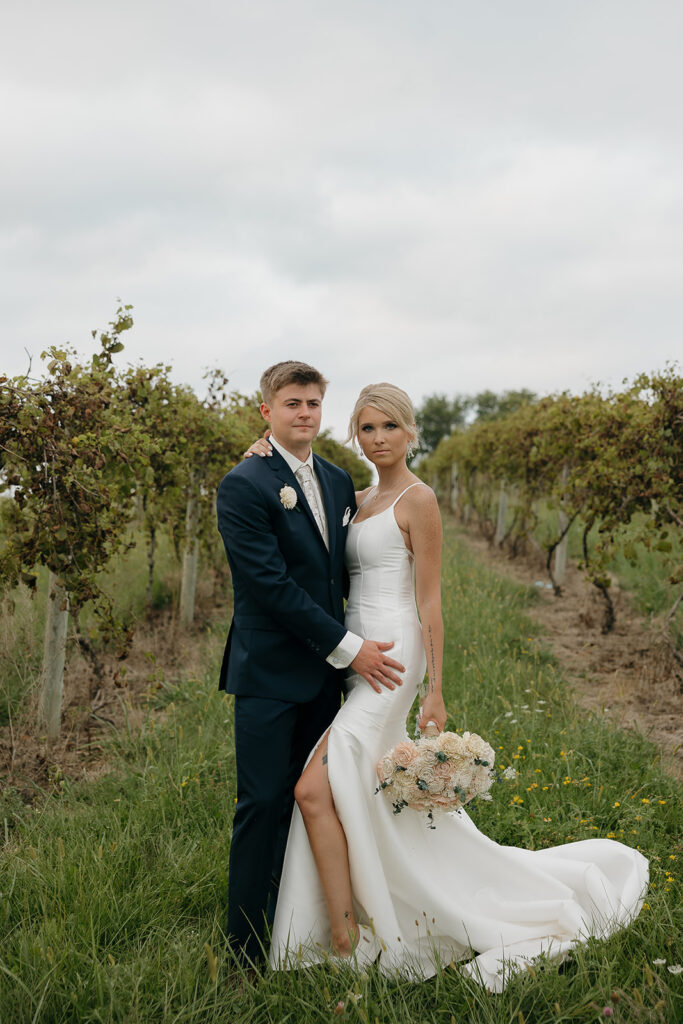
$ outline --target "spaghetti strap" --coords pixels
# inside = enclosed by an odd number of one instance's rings
[[[361,510],[366,503],[370,500],[371,494],[373,490],[377,491],[377,485],[373,485],[370,489],[368,493],[357,508],[357,512]]]
[[[369,493],[357,508],[356,512],[351,520],[351,524],[360,526],[371,520],[379,517],[394,509],[395,505],[406,492],[408,490],[412,487],[422,484],[422,481],[417,481],[405,488],[389,506],[381,512],[368,517],[360,522],[356,522],[356,518],[358,514],[364,506],[369,500],[371,495]]]
[[[414,486],[423,485],[425,486],[422,481],[416,481],[403,490],[397,497],[389,508],[393,508],[403,495]]]

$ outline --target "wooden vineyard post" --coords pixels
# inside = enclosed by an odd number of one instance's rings
[[[180,620],[182,628],[190,628],[194,618],[194,612],[198,559],[198,541],[199,503],[196,494],[192,493],[188,499],[186,515],[186,537],[183,561],[180,602]]]
[[[458,506],[458,495],[459,491],[458,484],[458,471],[457,464],[453,463],[451,467],[450,507],[452,512],[456,514]]]
[[[156,527],[152,524],[148,531],[147,560],[147,593],[146,597],[148,614],[151,613],[153,601],[154,577],[155,556],[156,544]]]
[[[472,470],[469,477],[467,490],[466,491],[466,500],[463,511],[463,521],[465,525],[468,525],[471,517],[472,510],[472,506],[470,502],[470,496],[474,494],[474,490],[476,486],[476,470]]]
[[[562,504],[559,511],[559,530],[560,534],[564,533],[555,553],[554,573],[555,581],[558,586],[562,585],[566,571],[567,554],[568,546],[568,530],[567,532],[568,519],[564,509],[564,498],[562,498]],[[569,472],[567,463],[564,463],[562,471],[561,484],[563,493],[567,485]]]
[[[68,619],[68,595],[58,578],[50,571],[48,586],[48,596],[43,656],[41,703],[41,711],[46,723],[48,740],[53,741],[59,737],[60,729],[66,642]]]
[[[496,529],[494,542],[496,546],[500,546],[505,536],[505,526],[507,507],[507,500],[505,480],[502,479],[500,485],[497,520]]]

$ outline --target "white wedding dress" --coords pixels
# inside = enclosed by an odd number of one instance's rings
[[[407,809],[395,816],[390,801],[377,794],[376,763],[385,751],[406,738],[406,719],[425,671],[425,658],[414,594],[412,559],[395,519],[394,504],[384,512],[349,526],[346,557],[351,583],[346,613],[346,628],[363,637],[396,643],[390,655],[406,666],[403,686],[377,694],[360,676],[349,677],[347,697],[328,732],[328,771],[335,807],[347,837],[353,895],[359,922],[368,923],[380,941],[379,969],[412,978],[431,977],[442,962],[466,961],[461,968],[492,991],[501,991],[511,972],[541,953],[558,956],[589,936],[606,937],[637,916],[648,881],[648,864],[642,854],[614,840],[593,839],[537,851],[501,846],[480,832],[464,811],[438,816],[434,831],[426,827],[426,815]],[[330,931],[324,898],[301,813],[294,807],[272,935],[270,962],[275,969],[287,969],[324,960],[330,947]]]

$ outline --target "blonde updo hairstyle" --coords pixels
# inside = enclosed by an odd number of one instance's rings
[[[394,385],[383,382],[364,387],[356,402],[350,418],[348,435],[345,442],[351,440],[355,450],[360,451],[357,439],[359,431],[359,421],[361,410],[369,405],[385,415],[408,433],[409,441],[406,455],[410,456],[418,447],[418,434],[412,402],[406,392]]]

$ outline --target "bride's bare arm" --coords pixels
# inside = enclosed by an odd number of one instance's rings
[[[412,488],[406,495],[410,502],[406,502],[407,526],[416,566],[416,597],[427,664],[428,688],[419,722],[420,728],[424,728],[429,720],[436,722],[441,732],[447,719],[442,694],[443,629],[441,602],[441,563],[442,527],[439,509],[434,493],[426,487]]]

